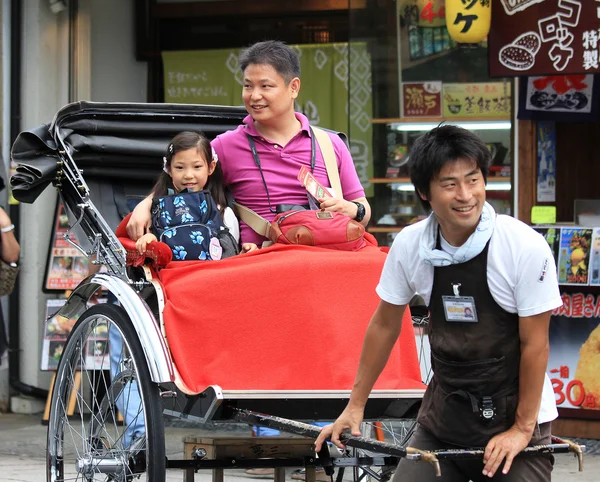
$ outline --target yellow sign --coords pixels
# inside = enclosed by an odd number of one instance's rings
[[[446,0],[445,9],[446,22],[449,34],[456,42],[463,43],[478,43],[485,39],[489,33],[491,21],[491,0]]]
[[[556,224],[556,206],[533,206],[531,212],[531,224]]]
[[[444,118],[465,117],[506,118],[510,116],[511,102],[511,85],[507,82],[493,82],[491,83],[469,83],[443,84],[443,114]]]

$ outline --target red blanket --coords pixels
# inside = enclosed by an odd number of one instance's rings
[[[348,390],[352,388],[366,327],[379,301],[375,290],[386,255],[380,248],[369,246],[357,252],[344,252],[305,246],[275,245],[265,249],[215,262],[172,262],[159,273],[165,288],[167,301],[163,312],[167,339],[179,376],[190,391],[197,393],[215,383],[225,390]],[[406,310],[400,339],[374,389],[405,389],[422,388],[410,311]]]

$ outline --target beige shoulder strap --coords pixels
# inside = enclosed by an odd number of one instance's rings
[[[327,132],[320,128],[312,125],[312,129],[322,153],[328,176],[331,186],[334,190],[337,197],[343,198],[343,193],[335,154],[333,144]]]
[[[269,237],[270,226],[270,222],[252,210],[234,201],[232,202],[233,208],[237,216],[258,234],[267,238]]]

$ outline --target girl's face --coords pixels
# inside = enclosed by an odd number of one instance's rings
[[[214,170],[216,165],[216,161],[207,161],[199,151],[195,148],[191,148],[183,151],[180,151],[173,155],[168,171],[176,191],[179,192],[185,189],[189,189],[195,192],[203,190],[207,183],[208,178]]]

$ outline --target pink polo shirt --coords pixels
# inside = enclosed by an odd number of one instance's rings
[[[249,114],[240,126],[216,137],[212,143],[222,165],[224,176],[224,184],[229,187],[236,201],[253,210],[268,220],[272,220],[276,214],[270,213],[265,187],[252,155],[246,133],[253,137],[273,209],[279,204],[308,204],[307,192],[297,179],[297,175],[302,165],[310,168],[311,142],[308,118],[300,113],[295,113],[296,117],[302,124],[301,130],[284,147],[264,138],[257,132],[252,118]],[[344,142],[335,134],[328,133],[333,144],[339,170],[344,199],[350,200],[365,196],[364,190],[360,182],[349,151]],[[314,175],[325,186],[330,187],[323,158],[317,143]],[[264,239],[244,223],[240,221],[242,242],[253,242],[260,246]]]

